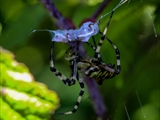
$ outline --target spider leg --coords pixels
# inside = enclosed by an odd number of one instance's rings
[[[106,36],[107,31],[110,24],[110,22],[112,18],[114,11],[114,9],[111,13],[110,17],[107,23],[106,28],[105,28],[103,33],[99,31],[99,32],[102,36],[97,47],[97,49],[96,49],[94,58],[97,59],[99,59],[100,55],[99,53],[103,42],[105,38],[106,39],[109,41],[109,42],[113,47],[115,49],[117,62],[117,70],[114,71],[116,72],[114,73],[119,74],[120,70],[121,70],[120,57],[120,52],[116,45]]]
[[[88,42],[85,43],[90,46],[95,52],[97,48],[97,47],[94,36],[92,36],[93,41],[94,45],[93,45]],[[98,60],[102,61],[101,57],[99,53],[97,53],[99,57]]]
[[[77,70],[76,59],[72,60],[71,61],[71,81],[74,81],[74,85],[75,83],[75,82],[77,74]]]
[[[54,66],[52,54],[53,54],[53,50],[54,42],[52,42],[52,44],[50,56],[50,69],[62,82],[63,80],[63,83],[69,86],[73,85],[74,83],[75,85],[75,80],[77,79],[80,85],[81,89],[81,92],[80,90],[79,95],[72,111],[57,113],[55,113],[59,115],[70,114],[75,113],[77,110],[81,101],[82,97],[84,93],[84,85],[83,81],[79,76],[79,74],[77,70],[76,59],[71,59],[70,61],[71,65],[70,66],[72,71],[71,73],[71,77],[70,79],[68,78],[64,75],[59,72]],[[70,47],[69,50],[71,49]]]
[[[94,45],[94,46],[88,43],[87,44],[94,50],[96,50],[97,47],[96,42],[94,36],[92,36],[93,41]]]
[[[76,58],[78,56],[75,54],[78,54],[73,51],[75,47],[74,45],[73,47],[69,47],[66,52],[65,55],[65,59],[70,61],[70,66],[72,64],[72,60]]]
[[[77,76],[72,74],[73,76],[72,75],[70,79],[68,78],[60,72],[54,67],[53,56],[52,57],[53,53],[54,42],[52,42],[52,44],[50,54],[50,69],[62,82],[63,80],[63,83],[69,86],[73,85],[74,83],[75,85],[75,78]]]
[[[94,36],[92,36],[93,41],[95,49],[96,49],[97,46],[96,43]]]
[[[102,45],[105,38],[105,36],[107,32],[108,28],[110,24],[110,22],[112,18],[114,11],[112,11],[109,19],[103,33],[99,31],[100,34],[102,34],[102,36],[95,51],[95,53],[94,58],[99,60],[100,58],[100,54],[99,53]]]
[[[86,44],[90,46],[93,50],[96,50],[96,44],[94,36],[92,36],[93,41],[94,45],[90,44],[89,42],[85,42]]]
[[[117,73],[118,75],[121,70],[120,56],[120,52],[116,45],[106,36],[105,37],[113,47],[115,49],[116,57],[117,61],[116,59],[117,63],[117,70],[115,71],[116,75]]]
[[[93,50],[96,50],[96,47],[91,44],[87,42],[85,43],[90,46]]]
[[[74,106],[73,110],[67,112],[61,113],[57,113],[62,115],[67,114],[72,114],[76,112],[79,107],[82,97],[84,93],[84,83],[81,77],[80,78],[78,71],[77,74],[77,79],[81,88],[80,92],[79,93],[77,100]]]
[[[96,50],[98,46],[96,44],[94,36],[92,36],[95,48],[94,51],[96,51]],[[99,51],[96,56],[97,56],[99,61],[102,61],[101,56]],[[95,53],[96,53],[97,52],[95,52]],[[96,59],[97,59],[97,58],[96,57]]]
[[[116,59],[117,63],[117,70],[115,70],[115,73],[118,74],[119,74],[119,73],[121,69],[120,56],[120,52],[116,45],[106,36],[104,36],[103,39],[106,38],[108,41],[113,47],[115,49],[116,57],[117,61]],[[104,35],[103,34],[103,33],[100,32],[100,34]]]

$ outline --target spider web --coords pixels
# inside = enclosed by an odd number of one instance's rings
[[[114,13],[113,18],[109,27],[107,35],[118,47],[121,53],[122,71],[118,76],[110,80],[104,82],[104,85],[100,86],[99,88],[112,120],[158,120],[160,117],[158,113],[159,109],[159,96],[160,86],[158,85],[160,66],[159,61],[159,54],[160,50],[159,41],[160,40],[159,35],[158,20],[158,5],[156,5],[156,1],[152,3],[144,1],[137,1],[130,0]],[[51,36],[46,32],[32,33],[33,30],[38,29],[52,29],[56,30],[55,20],[52,20],[43,6],[43,5],[36,1],[19,0],[15,1],[5,0],[7,1],[0,2],[0,19],[1,23],[0,30],[1,30],[0,45],[6,49],[10,50],[15,54],[17,61],[25,63],[29,68],[37,81],[43,82],[48,85],[49,88],[55,90],[58,94],[61,100],[61,107],[59,111],[71,110],[80,89],[78,84],[72,87],[64,86],[49,70],[49,54],[51,43]],[[91,5],[78,1],[61,1],[61,2],[54,0],[57,7],[63,14],[65,16],[72,19],[77,26],[85,18],[90,17],[100,4],[89,6]],[[91,119],[95,120],[96,118],[90,102],[89,96],[86,88],[86,92],[83,98],[79,109],[76,114],[69,116],[55,116],[55,119],[59,120],[60,119],[71,120],[75,118],[84,120]],[[66,44],[56,43],[54,56],[55,66],[68,77],[70,76],[69,65],[63,58],[65,52],[68,47]],[[102,58],[105,63],[116,63],[114,50],[106,40],[102,47],[101,54]],[[103,15],[114,8],[117,3],[114,0],[109,5],[101,15]],[[109,15],[101,19],[100,29],[103,30],[109,17]],[[93,57],[93,51],[87,46],[85,46],[87,52],[89,56]],[[100,36],[95,36],[98,41]]]

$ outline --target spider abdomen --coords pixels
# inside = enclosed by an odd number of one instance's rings
[[[102,84],[102,83],[104,79],[108,79],[114,77],[115,76],[114,72],[111,72],[106,70],[99,67],[94,67],[96,68],[92,67],[90,67],[86,70],[85,74],[87,74],[85,75],[91,78],[94,78],[97,82],[98,84]]]

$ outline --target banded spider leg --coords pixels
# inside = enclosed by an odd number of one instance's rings
[[[99,32],[102,36],[99,42],[96,51],[95,49],[95,53],[94,57],[97,59],[101,58],[100,57],[100,54],[99,53],[104,40],[104,39],[108,40],[108,42],[112,45],[115,50],[116,56],[117,70],[115,70],[115,74],[119,74],[120,70],[121,70],[120,57],[120,52],[116,45],[106,36],[107,31],[111,20],[114,13],[114,11],[112,11],[110,17],[106,26],[103,33],[99,31]]]
[[[52,44],[50,54],[50,69],[62,82],[66,85],[70,86],[75,84],[76,79],[77,79],[80,85],[81,89],[79,93],[79,95],[77,99],[76,104],[74,106],[73,110],[66,112],[57,113],[55,114],[60,114],[62,115],[67,114],[71,114],[76,112],[78,108],[81,101],[82,97],[84,93],[84,85],[83,81],[80,77],[78,71],[77,72],[76,58],[72,57],[74,58],[70,59],[70,61],[71,65],[70,65],[72,73],[71,71],[71,78],[68,78],[60,72],[54,67],[53,57],[53,53],[54,43],[53,41]]]
[[[105,69],[110,72],[114,72],[114,74],[119,74],[120,70],[121,70],[120,59],[120,52],[116,45],[106,36],[107,31],[110,24],[110,22],[112,18],[114,11],[114,9],[111,13],[110,17],[104,30],[103,33],[100,31],[98,32],[102,35],[101,39],[100,39],[98,44],[96,48],[96,45],[94,37],[92,37],[94,42],[94,46],[90,44],[87,42],[87,43],[95,52],[94,57],[94,61],[99,61],[103,62],[102,61],[100,54],[100,50],[105,39],[112,45],[115,50],[116,56],[117,61],[116,59],[117,68],[115,71],[114,69],[109,67],[110,66],[105,66]],[[112,64],[111,66],[113,66]]]

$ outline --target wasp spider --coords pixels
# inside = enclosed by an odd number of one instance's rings
[[[121,70],[120,61],[120,53],[117,47],[113,43],[106,35],[107,30],[111,20],[114,11],[112,11],[111,15],[105,29],[103,33],[100,30],[99,32],[102,36],[97,46],[95,45],[93,46],[87,42],[88,45],[93,48],[94,52],[95,50],[94,58],[92,58],[80,55],[78,52],[78,46],[72,47],[71,47],[66,51],[65,58],[67,60],[69,60],[70,64],[71,72],[71,76],[72,77],[68,78],[55,68],[53,61],[53,56],[54,41],[52,41],[52,45],[50,53],[50,69],[64,84],[69,86],[74,85],[76,80],[78,81],[81,88],[76,102],[74,106],[73,110],[67,112],[59,113],[56,114],[71,114],[76,112],[78,108],[81,101],[82,97],[84,93],[84,83],[82,79],[79,75],[78,69],[79,70],[86,68],[85,71],[85,75],[87,76],[95,79],[97,83],[101,85],[105,79],[113,78],[115,75],[119,74],[120,70]],[[101,58],[100,54],[100,50],[104,40],[106,39],[111,45],[112,45],[115,50],[117,62],[116,68],[115,69],[115,65],[110,63],[108,64],[104,63]],[[75,51],[73,49],[76,47],[77,48],[77,52],[73,52]]]

